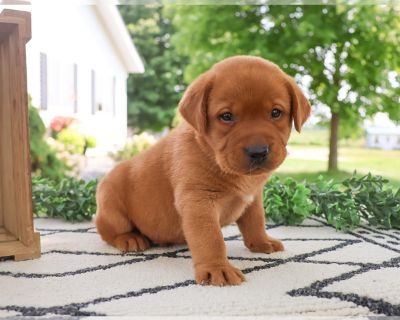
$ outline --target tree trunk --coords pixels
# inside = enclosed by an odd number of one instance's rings
[[[329,155],[328,170],[331,171],[337,171],[338,169],[338,138],[339,122],[340,118],[339,113],[332,113],[332,115],[330,123],[330,132],[329,151]]]

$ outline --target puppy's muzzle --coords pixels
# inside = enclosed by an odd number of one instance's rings
[[[250,161],[250,165],[253,166],[258,166],[263,165],[266,161],[268,157],[269,152],[269,148],[268,145],[254,145],[244,148],[245,155],[246,154]]]

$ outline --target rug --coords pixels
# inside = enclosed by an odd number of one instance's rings
[[[190,255],[186,246],[174,246],[166,248],[153,248],[142,253],[121,254],[111,247],[102,242],[92,223],[72,224],[52,219],[36,219],[35,224],[41,235],[42,257],[37,260],[18,262],[3,259],[0,263],[0,316],[105,316],[186,316],[191,315],[224,316],[261,316],[265,315],[288,316],[347,316],[400,315],[400,232],[375,229],[363,227],[349,233],[338,232],[317,219],[309,219],[300,227],[290,227],[269,224],[268,233],[283,240],[287,251],[268,255],[251,253],[245,248],[237,227],[232,225],[224,228],[225,240],[230,261],[245,273],[247,281],[238,287],[215,287],[195,285]]]

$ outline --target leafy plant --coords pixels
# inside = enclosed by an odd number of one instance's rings
[[[321,177],[319,177],[317,182],[313,184],[305,184],[310,190],[310,198],[315,205],[314,210],[310,213],[319,216],[324,216],[329,224],[340,230],[345,231],[353,229],[359,225],[361,221],[357,206],[353,198],[347,190],[343,190],[343,185],[347,179],[340,183],[335,183],[331,180],[325,180]]]
[[[69,221],[79,221],[90,220],[96,211],[96,204],[95,195],[97,184],[97,180],[85,181],[69,177],[62,179],[58,182],[42,178],[32,177],[32,189],[33,211],[35,216],[46,216],[55,218],[59,217]]]
[[[73,128],[64,128],[57,134],[56,139],[63,144],[68,151],[72,154],[85,155],[87,148],[94,148],[96,145],[96,139],[93,137],[86,136],[78,131],[77,129]]]
[[[46,129],[37,109],[35,108],[29,102],[29,109],[28,107],[29,117],[30,150],[31,170],[33,174],[52,179],[61,179],[69,169],[66,163],[59,159],[56,153],[46,141],[45,138]]]
[[[50,124],[51,133],[51,137],[56,138],[58,133],[62,130],[68,128],[75,120],[75,119],[68,117],[67,117],[60,116],[53,118]]]
[[[131,138],[127,140],[126,144],[119,150],[114,153],[109,154],[114,160],[119,161],[129,159],[138,154],[146,150],[152,146],[156,142],[155,138],[146,132],[144,132],[138,135],[135,135]]]
[[[282,182],[278,177],[273,177],[265,187],[264,192],[264,206],[267,216],[277,223],[287,225],[299,225],[308,217],[313,215],[326,218],[327,223],[344,232],[351,230],[364,223],[379,227],[400,229],[400,189],[395,193],[390,189],[386,187],[388,180],[370,174],[360,177],[355,174],[341,182],[334,182],[320,177],[316,183],[299,183],[289,177]],[[96,203],[95,196],[97,184],[97,180],[86,181],[73,178],[64,178],[58,182],[44,178],[32,177],[33,209],[35,216],[59,217],[71,221],[79,221],[90,220],[96,211]]]
[[[288,178],[281,184],[278,177],[273,177],[265,189],[264,194],[264,206],[269,218],[271,218],[274,222],[287,225],[299,225],[310,213],[315,208],[309,196],[312,191],[303,184],[299,184],[291,178]]]
[[[307,217],[313,215],[324,217],[329,224],[342,231],[351,230],[364,223],[379,227],[400,229],[400,189],[394,193],[391,189],[386,187],[388,180],[370,174],[360,177],[354,173],[352,177],[336,183],[331,180],[324,180],[321,176],[316,183],[298,183],[289,177],[281,183],[279,178],[274,177],[265,187],[264,194],[264,206],[267,214],[274,222],[289,225],[299,224]]]
[[[84,150],[85,143],[85,139],[83,135],[76,130],[74,129],[69,128],[65,128],[60,131],[57,135],[57,140],[64,144],[66,146],[67,150],[73,154],[82,154]]]

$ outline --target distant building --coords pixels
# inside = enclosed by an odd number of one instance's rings
[[[386,127],[370,126],[365,129],[366,133],[366,144],[368,148],[375,148],[389,150],[400,149],[400,126],[394,127]]]
[[[127,136],[127,78],[129,73],[140,73],[144,71],[143,64],[115,5],[111,5],[104,1],[94,1],[95,5],[66,5],[62,2],[52,5],[13,6],[11,9],[30,11],[32,15],[32,37],[27,46],[27,68],[28,92],[32,98],[33,105],[39,108],[44,122],[48,127],[53,117],[71,117],[77,119],[84,134],[92,136],[96,139],[97,148],[88,150],[92,154],[105,154],[114,148],[124,144]]]

